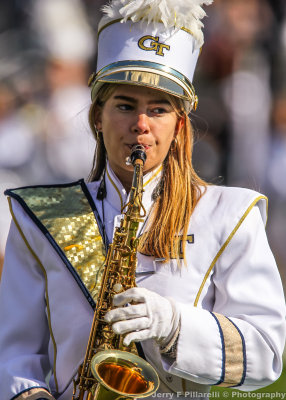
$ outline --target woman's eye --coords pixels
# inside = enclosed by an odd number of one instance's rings
[[[163,114],[168,112],[165,108],[161,107],[157,107],[157,108],[152,109],[152,112],[155,114]]]
[[[128,104],[121,104],[117,105],[117,108],[122,111],[127,111],[132,110],[132,106]]]

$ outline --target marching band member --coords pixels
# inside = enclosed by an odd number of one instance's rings
[[[236,388],[245,391],[254,390],[270,384],[278,378],[282,369],[282,353],[285,340],[285,305],[281,281],[265,232],[267,213],[267,200],[265,196],[252,190],[210,185],[199,178],[192,166],[193,133],[188,114],[198,103],[192,82],[195,66],[203,41],[201,18],[205,15],[201,5],[210,4],[212,0],[114,0],[104,8],[105,15],[99,26],[97,73],[90,78],[91,96],[90,121],[97,143],[94,166],[89,184],[82,180],[69,184],[20,188],[6,191],[13,219],[8,240],[0,294],[0,391],[2,400],[72,400],[73,380],[84,356],[100,284],[105,254],[121,215],[122,206],[128,201],[134,167],[125,164],[132,147],[137,144],[144,146],[147,158],[144,168],[143,204],[148,216],[139,228],[137,286],[114,296],[114,308],[105,315],[115,333],[124,335],[124,343],[140,342],[145,357],[155,368],[161,381],[156,396],[183,397],[190,393],[192,398],[203,398],[213,385]]]

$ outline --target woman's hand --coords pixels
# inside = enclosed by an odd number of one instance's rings
[[[123,342],[127,347],[133,341],[139,341],[154,338],[161,346],[169,342],[178,326],[180,318],[179,312],[175,304],[172,299],[163,297],[152,291],[142,288],[134,287],[114,296],[113,305],[118,307],[108,312],[105,316],[105,320],[112,325],[113,331],[117,334],[126,334]],[[127,307],[121,307],[127,305]]]

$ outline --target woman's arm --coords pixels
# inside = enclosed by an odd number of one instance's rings
[[[49,358],[47,352],[49,340],[49,328],[45,312],[46,308],[45,295],[46,282],[42,272],[37,262],[28,249],[14,222],[12,222],[6,248],[4,265],[0,289],[0,391],[2,400],[9,400],[18,394],[23,393],[16,399],[29,399],[29,392],[33,399],[44,397],[48,399],[54,399],[48,392],[45,378],[50,369]]]
[[[269,247],[260,213],[258,207],[254,207],[237,231],[217,263],[212,278],[215,289],[215,300],[212,312],[185,304],[178,304],[181,312],[181,329],[177,344],[177,357],[175,362],[171,359],[163,358],[164,368],[170,372],[190,380],[204,384],[219,384],[223,386],[236,386],[243,390],[254,390],[270,384],[278,378],[282,369],[282,354],[285,341],[285,302],[280,278],[273,255]]]

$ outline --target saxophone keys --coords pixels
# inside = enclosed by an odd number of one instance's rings
[[[123,287],[122,287],[121,283],[115,283],[113,286],[113,291],[116,293],[120,293],[122,291]]]

